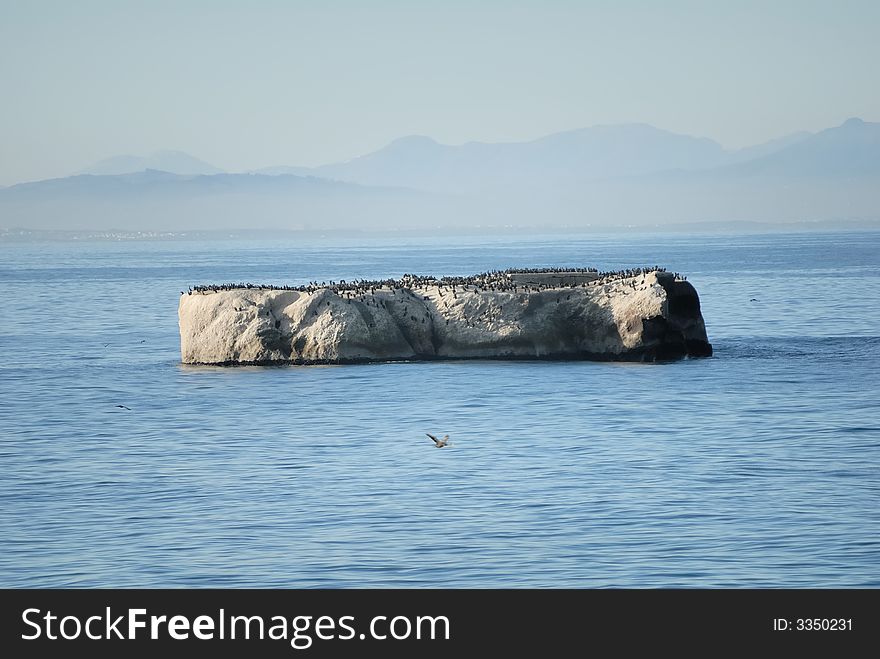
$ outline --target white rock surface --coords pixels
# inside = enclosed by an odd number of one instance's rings
[[[409,288],[384,288],[350,297],[326,287],[309,292],[247,288],[181,295],[179,309],[182,362],[192,364],[327,363],[448,358],[542,358],[649,360],[711,355],[696,291],[688,282],[677,280],[669,273],[655,272],[612,281],[601,280],[581,286],[509,291],[479,290],[458,285],[455,290],[441,282]]]

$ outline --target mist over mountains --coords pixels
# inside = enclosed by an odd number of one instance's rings
[[[120,156],[102,161],[71,177],[18,184],[0,190],[0,228],[72,230],[265,229],[449,229],[478,226],[512,228],[658,226],[694,222],[802,222],[880,219],[880,124],[853,119],[814,134],[797,133],[745,149],[729,151],[709,139],[676,134],[643,124],[600,126],[563,132],[526,142],[444,145],[424,136],[402,137],[377,151],[343,162],[316,167],[276,166],[239,174],[222,173],[220,169],[182,152],[164,151],[146,157]]]

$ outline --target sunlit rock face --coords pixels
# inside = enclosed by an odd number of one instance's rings
[[[434,359],[579,359],[652,361],[712,355],[696,291],[690,283],[661,270],[627,276],[601,277],[594,273],[503,273],[491,279],[452,284],[447,281],[411,277],[379,286],[371,283],[310,287],[306,290],[275,290],[253,287],[195,291],[181,295],[179,309],[182,362],[192,364],[348,363],[353,362]]]

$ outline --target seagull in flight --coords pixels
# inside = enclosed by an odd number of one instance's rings
[[[445,435],[442,440],[429,433],[425,433],[435,444],[435,448],[443,448],[449,444],[449,435]]]
[[[117,408],[120,408],[131,411],[131,408],[128,407],[124,405],[118,404],[114,406]]]

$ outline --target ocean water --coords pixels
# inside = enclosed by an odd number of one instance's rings
[[[469,237],[276,241],[31,243],[0,245],[0,534],[0,586],[209,587],[783,587],[880,587],[880,233],[837,234]],[[655,263],[686,274],[700,294],[714,358],[659,364],[472,361],[317,367],[217,368],[180,365],[176,311],[179,293],[190,284],[242,280],[277,283],[398,276],[404,273],[463,274],[512,266],[590,265],[605,269]],[[453,446],[437,451],[424,433],[451,434]]]

